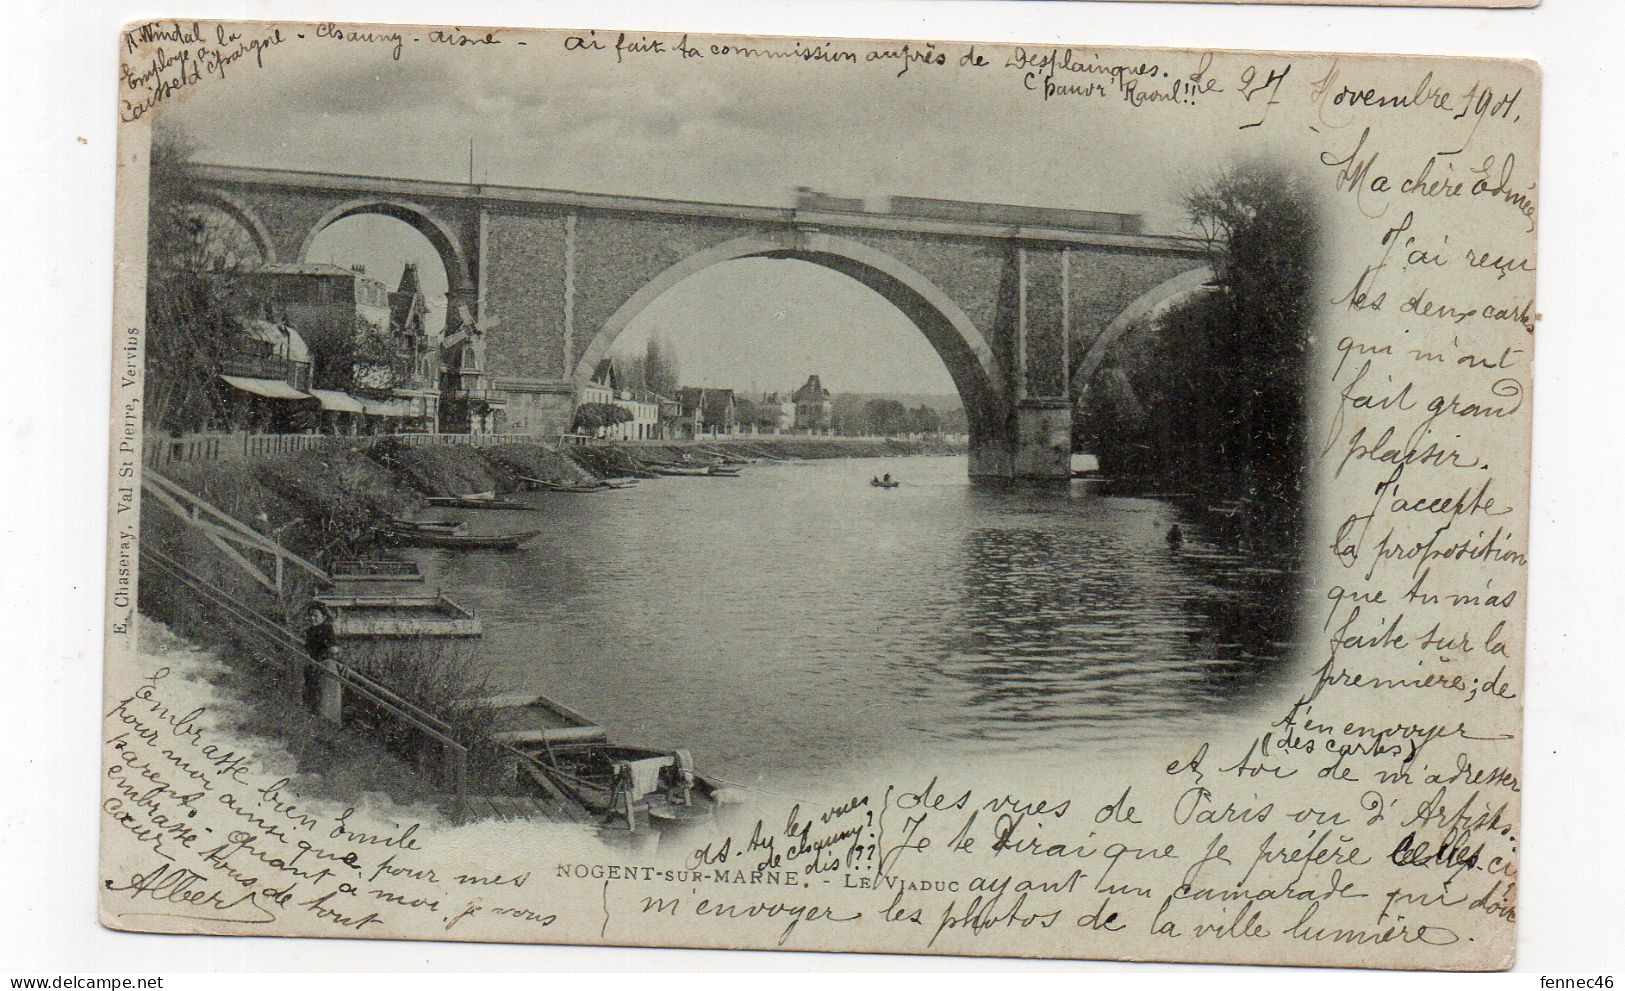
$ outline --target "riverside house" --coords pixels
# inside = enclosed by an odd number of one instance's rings
[[[736,431],[736,404],[733,390],[691,387],[679,388],[677,398],[680,408],[677,424],[677,438],[684,439],[729,436]]]
[[[345,267],[324,263],[272,263],[238,277],[245,289],[288,324],[299,328],[316,360],[309,392],[323,412],[317,428],[340,433],[412,431],[434,431],[438,423],[427,411],[437,408],[437,356],[422,322],[427,309],[417,286],[415,269],[408,264],[399,290],[393,293],[361,266]],[[378,334],[394,343],[398,351],[387,367],[322,368],[321,356],[345,352],[345,339],[361,333]]]
[[[658,438],[661,433],[661,401],[659,396],[647,390],[626,388],[621,385],[618,373],[611,360],[606,358],[599,362],[582,394],[581,404],[611,405],[625,410],[630,418],[623,422],[600,428],[598,434],[599,438],[614,440],[641,440]]]
[[[320,412],[308,391],[312,380],[312,359],[304,338],[289,325],[262,319],[245,320],[234,352],[220,365],[218,408],[224,412],[218,429],[254,432],[294,432],[314,427]]]
[[[796,415],[796,404],[791,398],[775,392],[765,394],[758,408],[758,430],[763,433],[784,434],[790,433],[795,429]]]
[[[502,432],[506,428],[507,401],[495,393],[492,378],[487,372],[485,363],[486,349],[485,331],[473,318],[467,307],[459,305],[456,312],[457,320],[455,331],[449,326],[440,343],[440,428],[442,432],[475,433]]]
[[[659,395],[644,389],[617,389],[615,404],[631,413],[631,419],[610,428],[608,435],[622,440],[642,440],[660,438],[660,417],[661,401]]]
[[[403,427],[414,432],[437,433],[440,419],[439,344],[433,341],[426,325],[428,312],[427,301],[419,286],[417,266],[406,262],[397,289],[387,294],[390,338],[397,351],[396,367],[392,370],[390,396],[377,401],[399,417]]]
[[[795,408],[794,429],[797,433],[825,434],[831,431],[832,394],[822,386],[818,375],[814,374],[790,396]]]

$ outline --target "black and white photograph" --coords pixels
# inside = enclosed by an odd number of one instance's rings
[[[123,39],[120,324],[115,336],[110,644],[105,730],[103,922],[114,928],[296,934],[1497,969],[1507,964],[1515,910],[1519,754],[1538,77],[1528,65],[1470,60],[415,26],[162,20],[128,26]]]

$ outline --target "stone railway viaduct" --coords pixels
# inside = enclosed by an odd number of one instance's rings
[[[485,327],[485,368],[507,405],[507,431],[555,434],[568,424],[575,396],[621,331],[662,292],[703,268],[740,258],[800,259],[845,274],[876,291],[907,315],[941,356],[965,403],[971,428],[970,474],[1008,478],[1065,478],[1069,468],[1071,401],[1088,382],[1110,344],[1147,311],[1212,279],[1204,244],[1191,238],[1140,234],[1137,216],[952,203],[953,209],[918,208],[947,201],[895,200],[889,213],[864,210],[861,203],[806,195],[791,209],[379,177],[209,165],[198,167],[199,188],[210,205],[227,213],[252,237],[264,261],[305,262],[316,234],[341,218],[378,213],[407,222],[434,244],[448,274],[448,321],[454,326],[464,311]]]

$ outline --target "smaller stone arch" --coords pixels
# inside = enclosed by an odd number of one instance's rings
[[[450,291],[455,292],[468,289],[472,284],[466,253],[456,233],[423,206],[404,200],[368,197],[347,201],[328,210],[305,234],[299,250],[299,261],[306,261],[317,235],[332,224],[352,216],[373,214],[391,217],[408,224],[425,236],[438,254],[446,271]]]
[[[1179,296],[1195,293],[1209,286],[1215,275],[1210,267],[1202,266],[1169,279],[1152,288],[1131,302],[1106,328],[1088,348],[1072,379],[1072,394],[1075,398],[1083,394],[1111,346],[1132,327],[1160,306]]]
[[[227,191],[202,187],[189,200],[201,206],[211,207],[220,211],[240,226],[254,244],[263,263],[270,264],[278,261],[275,242],[268,228],[251,207]]]

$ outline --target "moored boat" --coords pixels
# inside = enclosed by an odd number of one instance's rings
[[[497,497],[494,493],[479,493],[456,496],[432,496],[425,499],[428,505],[436,507],[507,510],[535,511],[536,507],[514,500]]]
[[[546,783],[561,791],[594,814],[624,822],[630,831],[651,826],[661,829],[712,817],[718,805],[717,785],[694,772],[692,762],[685,750],[668,751],[608,743],[584,743],[522,748],[546,777]]]
[[[672,466],[653,468],[656,473],[663,476],[737,478],[738,472],[734,469],[721,469],[714,466]]]
[[[599,482],[565,483],[537,479],[532,480],[535,490],[543,492],[584,493],[602,492],[608,490],[612,487]]]
[[[462,520],[414,520],[397,517],[390,520],[389,528],[412,532],[422,532],[451,534],[463,532],[467,526]]]
[[[514,549],[538,535],[541,531],[537,530],[503,534],[470,534],[459,532],[447,532],[385,528],[386,539],[397,545],[471,550],[482,549]]]

